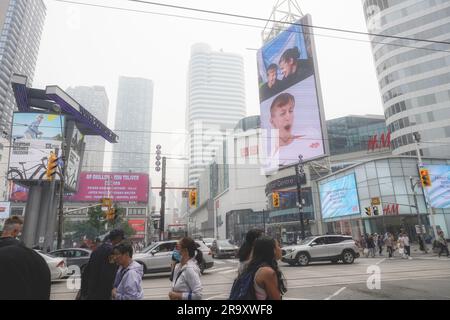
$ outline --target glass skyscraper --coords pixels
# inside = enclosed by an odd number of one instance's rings
[[[368,28],[371,33],[437,41],[435,43],[376,36],[371,37],[373,54],[385,113],[386,123],[391,133],[391,140],[394,155],[406,154],[416,155],[413,134],[417,131],[421,136],[421,151],[424,156],[429,157],[449,158],[450,151],[450,45],[437,42],[450,42],[450,0],[364,0],[363,5]]]

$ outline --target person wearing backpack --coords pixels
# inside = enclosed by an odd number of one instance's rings
[[[270,237],[262,236],[255,240],[251,259],[244,271],[235,281],[231,290],[229,300],[281,300],[282,296],[287,290],[284,276],[278,267],[277,260],[280,260],[282,255],[281,250],[277,241]]]
[[[242,273],[245,269],[250,259],[251,254],[255,240],[259,237],[264,233],[263,230],[257,229],[252,229],[247,232],[245,239],[245,241],[239,249],[238,254],[239,261],[238,270],[238,274],[242,274]]]
[[[181,256],[180,262],[175,266],[172,285],[172,289],[169,293],[170,300],[201,300],[203,287],[200,278],[200,270],[199,266],[203,260],[202,253],[193,239],[187,237],[181,239],[178,243],[179,252]]]

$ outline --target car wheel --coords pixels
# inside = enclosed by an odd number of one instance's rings
[[[302,266],[307,266],[309,263],[310,258],[309,258],[308,254],[304,253],[299,253],[297,256],[297,260],[299,265]]]
[[[200,266],[200,271],[202,275],[203,275],[206,268],[206,265],[204,260],[203,260]]]
[[[354,259],[354,255],[353,252],[346,250],[348,251],[344,251],[343,256],[343,260],[344,264],[351,264],[353,263],[355,258]]]

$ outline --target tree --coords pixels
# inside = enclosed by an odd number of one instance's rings
[[[105,220],[105,215],[100,206],[97,207],[89,208],[88,215],[88,220],[76,222],[66,222],[64,229],[66,234],[71,234],[71,240],[80,243],[86,239],[93,241],[97,238],[102,238],[113,229],[118,228],[123,229],[126,237],[129,237],[135,234],[135,230],[131,228],[124,218],[125,214],[125,209],[115,206],[115,219],[111,221]]]

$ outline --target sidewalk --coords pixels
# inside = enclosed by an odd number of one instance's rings
[[[428,245],[426,246],[428,251],[428,253],[426,253],[422,251],[420,251],[420,247],[419,244],[411,244],[410,253],[411,251],[411,257],[413,258],[428,257],[438,257],[438,255],[439,251],[434,252],[432,249],[432,245]],[[378,251],[376,251],[376,253],[375,258],[379,257],[388,257],[388,253],[386,248],[384,245],[382,253],[382,256],[379,256]],[[400,258],[400,257],[397,249],[395,252],[394,250],[394,258]],[[360,257],[365,257],[362,250],[360,248],[359,254],[360,252]],[[442,256],[442,258],[446,258],[446,256]]]

